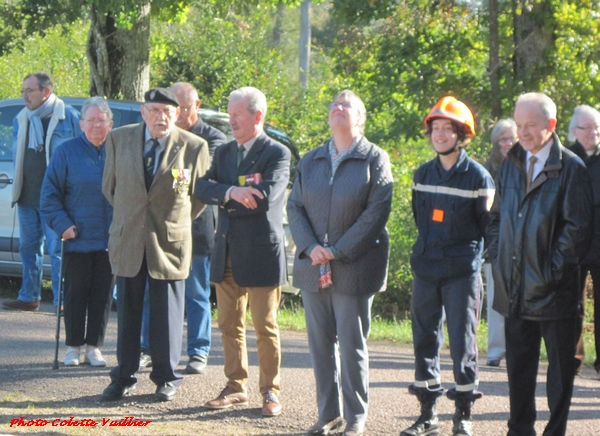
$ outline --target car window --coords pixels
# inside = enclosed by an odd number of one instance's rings
[[[0,161],[12,161],[13,158],[12,153],[12,148],[13,120],[14,118],[22,108],[22,106],[8,106],[0,108]]]
[[[228,118],[226,118],[220,113],[216,113],[212,114],[202,110],[199,114],[200,118],[206,123],[224,133],[229,141],[233,141],[233,137],[231,133],[231,128],[228,121]]]

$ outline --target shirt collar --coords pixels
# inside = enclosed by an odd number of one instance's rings
[[[165,148],[166,140],[167,142],[168,135],[162,138],[157,138],[158,143],[159,141],[159,147],[157,147],[161,150]],[[144,144],[147,145],[149,141],[151,141],[153,138],[150,133],[147,127],[145,129]]]
[[[552,136],[548,141],[535,155],[537,159],[536,165],[543,167],[548,159],[552,146],[554,143],[554,139]],[[530,158],[533,154],[528,150],[526,153],[526,162],[528,162]]]
[[[238,142],[238,146],[243,146],[245,150],[245,153],[248,153],[253,145],[256,141],[260,135],[261,134],[258,134],[243,144],[239,144]]]

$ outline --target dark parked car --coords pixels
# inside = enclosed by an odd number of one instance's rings
[[[21,276],[22,268],[19,253],[19,231],[16,207],[11,208],[11,198],[14,169],[12,144],[13,124],[13,119],[24,106],[23,99],[8,99],[0,101],[0,276]],[[109,104],[113,113],[114,128],[129,124],[137,123],[142,121],[139,102],[133,102],[109,100]],[[208,109],[199,109],[199,115],[204,121],[224,132],[228,138],[232,140],[228,114]],[[265,131],[269,136],[287,146],[292,154],[292,181],[295,168],[299,158],[299,153],[296,147],[288,136],[271,125],[266,123]],[[295,247],[287,225],[287,215],[284,219],[286,242],[285,240],[289,280],[283,291],[287,293],[297,294],[298,290],[292,287],[291,273],[295,251]],[[63,97],[64,102],[80,110],[85,98]],[[50,269],[48,256],[46,256],[44,266],[44,277],[49,278]]]

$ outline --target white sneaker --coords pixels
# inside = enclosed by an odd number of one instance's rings
[[[85,357],[85,361],[90,363],[91,366],[98,367],[106,367],[106,362],[98,347],[89,348],[86,352]]]
[[[65,366],[78,366],[80,363],[80,347],[74,347],[68,346],[65,354],[64,363]]]

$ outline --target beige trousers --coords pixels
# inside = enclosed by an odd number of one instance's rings
[[[281,297],[281,286],[261,287],[241,287],[236,284],[233,278],[229,256],[227,256],[226,266],[222,283],[216,284],[218,317],[218,323],[222,336],[222,341],[224,352],[224,373],[228,380],[226,385],[239,392],[247,392],[246,386],[248,379],[248,361],[245,324],[247,307],[249,305],[257,338],[257,347],[259,367],[259,386],[261,394],[269,390],[279,395],[280,387],[280,372],[281,352],[279,330],[277,322],[277,312]]]

